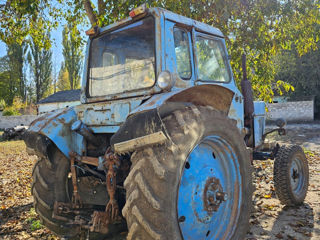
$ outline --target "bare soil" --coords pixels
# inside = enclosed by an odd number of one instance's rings
[[[320,125],[289,125],[287,135],[280,137],[274,134],[268,140],[276,140],[282,143],[289,143],[302,145],[305,149],[309,164],[310,172],[310,182],[309,191],[305,203],[301,206],[293,208],[288,208],[282,205],[276,197],[273,186],[273,161],[269,160],[265,161],[256,161],[254,165],[254,184],[256,188],[253,198],[253,203],[254,207],[250,223],[250,230],[247,236],[247,240],[264,239],[320,239],[320,129]],[[0,239],[48,239],[53,240],[61,238],[55,236],[51,232],[41,225],[32,205],[32,197],[30,192],[32,168],[36,160],[36,157],[27,155],[23,141],[11,141],[9,142],[0,142]]]

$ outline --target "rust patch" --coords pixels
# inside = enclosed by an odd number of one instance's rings
[[[61,112],[59,114],[55,115],[47,120],[48,121],[44,123],[44,124],[40,129],[41,132],[49,123],[51,123],[52,120],[56,119],[60,116],[62,115],[70,109],[68,108],[65,109]]]
[[[225,193],[224,193],[221,185],[219,179],[212,177],[207,180],[204,189],[203,199],[204,205],[204,210],[208,212],[210,216],[214,212],[218,211],[218,209],[223,200],[225,202],[224,197]]]

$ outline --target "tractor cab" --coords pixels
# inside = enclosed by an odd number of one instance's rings
[[[130,105],[125,107],[128,111],[121,111],[121,123],[125,121],[128,115],[156,108],[167,102],[192,102],[203,105],[209,105],[229,113],[231,118],[235,119],[240,129],[244,129],[243,116],[242,95],[235,85],[223,34],[217,29],[213,27],[159,8],[148,9],[144,6],[132,11],[129,17],[119,22],[103,28],[94,28],[87,32],[90,38],[88,42],[86,62],[82,85],[82,103],[92,103],[96,105],[103,101],[112,102],[122,109],[124,105],[117,105],[117,99],[124,101]],[[109,126],[115,123],[110,118]],[[90,121],[85,123],[91,125]]]

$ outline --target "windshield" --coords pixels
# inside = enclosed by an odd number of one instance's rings
[[[147,18],[97,38],[93,40],[90,49],[89,82],[89,94],[91,97],[102,96],[150,87],[154,85],[155,79],[155,56],[154,43],[155,39],[154,26],[154,20],[151,16]]]

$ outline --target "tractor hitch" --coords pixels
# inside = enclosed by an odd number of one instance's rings
[[[81,156],[74,152],[70,152],[70,166],[73,190],[71,203],[55,202],[54,206],[53,217],[58,220],[66,221],[71,225],[75,225],[93,232],[98,232],[104,234],[108,233],[109,229],[109,224],[121,222],[122,218],[119,208],[118,202],[115,195],[117,188],[123,188],[117,185],[117,175],[119,171],[129,171],[129,165],[122,161],[120,157],[112,152],[109,147],[104,156],[98,158],[86,156]],[[88,206],[84,205],[78,190],[78,181],[76,169],[77,163],[86,166],[86,164],[94,166],[105,172],[104,180],[106,185],[109,199],[105,209],[105,211],[94,211],[90,218],[86,217],[82,217],[85,215],[85,210]],[[101,178],[102,174],[95,171],[88,167],[84,170],[92,170],[88,172]],[[74,220],[71,220],[64,215],[74,215]]]

